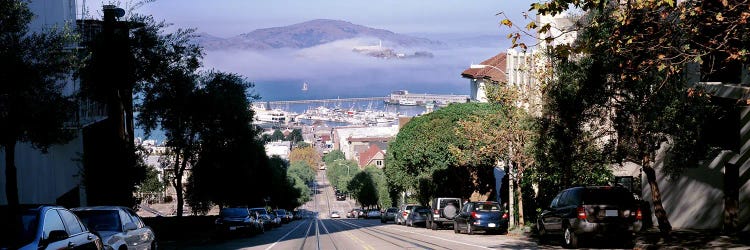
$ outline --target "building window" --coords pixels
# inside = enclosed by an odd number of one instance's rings
[[[382,160],[377,160],[376,163],[377,166],[382,166],[383,165]]]

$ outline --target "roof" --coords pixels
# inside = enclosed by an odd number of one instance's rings
[[[360,154],[359,159],[359,165],[362,167],[366,166],[366,164],[370,162],[374,156],[376,156],[379,152],[383,152],[382,151],[377,145],[373,144],[366,151]]]
[[[392,140],[394,138],[392,137],[356,137],[358,138],[352,137],[351,136],[346,139],[350,142],[370,142],[377,141],[388,142]]]
[[[489,79],[495,82],[507,82],[507,75],[500,71],[494,68],[490,67],[486,67],[481,69],[475,69],[469,68],[465,70],[461,73],[462,77],[466,78],[475,79]],[[482,65],[488,65],[493,66],[497,68],[505,70],[507,62],[507,53],[502,52],[480,63]]]

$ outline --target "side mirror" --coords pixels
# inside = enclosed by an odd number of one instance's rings
[[[127,223],[123,226],[124,230],[125,231],[129,231],[137,229],[137,227],[133,222],[129,222]]]
[[[46,240],[45,239],[46,243],[48,243],[55,242],[63,240],[70,238],[69,237],[68,233],[64,230],[54,230],[50,232]]]

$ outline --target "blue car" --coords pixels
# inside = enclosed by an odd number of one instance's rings
[[[454,233],[462,233],[473,234],[477,231],[482,231],[486,233],[498,233],[507,232],[508,224],[508,215],[497,202],[491,201],[484,201],[480,202],[469,202],[465,203],[460,212],[454,219]]]

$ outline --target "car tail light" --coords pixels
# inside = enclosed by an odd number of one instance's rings
[[[435,215],[439,215],[439,210],[437,209],[435,209],[434,212]]]
[[[405,210],[403,213],[404,218],[405,217],[407,216],[407,212]]]
[[[471,215],[471,217],[476,219],[477,217],[477,213],[476,212],[472,212]]]
[[[578,207],[577,210],[577,215],[578,219],[582,219],[583,220],[587,218],[586,212],[584,207]]]
[[[642,220],[642,213],[640,207],[636,212],[636,220]]]
[[[508,219],[509,217],[508,213],[503,213],[502,218],[503,219]]]

